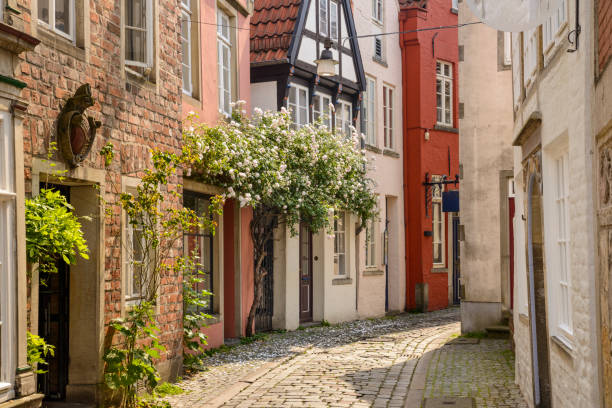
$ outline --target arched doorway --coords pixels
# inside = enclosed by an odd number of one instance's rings
[[[549,359],[546,302],[545,272],[544,263],[544,246],[542,204],[542,194],[540,182],[540,178],[536,173],[532,173],[529,178],[528,191],[528,275],[529,294],[530,325],[532,352],[534,403],[537,408],[551,408],[550,366]]]

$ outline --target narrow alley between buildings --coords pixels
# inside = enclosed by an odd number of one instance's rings
[[[238,345],[215,353],[206,359],[209,370],[188,377],[178,384],[186,392],[168,398],[173,407],[370,407],[404,407],[419,408],[424,397],[424,408],[443,406],[468,407],[526,407],[513,380],[514,357],[509,340],[486,338],[482,336],[458,337],[460,328],[458,308],[423,314],[405,314],[336,325],[304,328],[294,332],[276,332],[251,343]]]

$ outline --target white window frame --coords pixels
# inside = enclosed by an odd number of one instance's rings
[[[124,41],[127,41],[127,30],[134,30],[147,32],[146,33],[145,61],[135,61],[127,59],[127,45],[125,45],[126,49],[125,54],[125,65],[129,67],[148,68],[153,68],[154,44],[154,15],[153,10],[154,4],[154,0],[146,0],[145,6],[146,8],[146,24],[145,28],[130,26],[127,23],[127,12],[125,13],[124,28]],[[140,74],[127,68],[131,73]],[[127,2],[131,0],[126,0],[124,4],[127,8]]]
[[[0,403],[14,398],[14,384],[16,364],[16,352],[15,348],[16,340],[16,261],[15,256],[16,228],[15,224],[16,214],[14,168],[15,163],[12,121],[11,115],[6,111],[0,113],[0,273],[0,314]],[[4,268],[9,269],[5,274]]]
[[[554,314],[557,336],[562,338],[569,339],[573,336],[573,324],[572,319],[570,253],[571,249],[570,240],[570,230],[569,197],[570,193],[569,180],[569,154],[567,150],[553,159],[554,175],[554,233],[554,260],[555,264],[552,271],[554,281],[551,286],[556,306],[549,308]]]
[[[363,120],[363,127],[362,133],[364,133],[366,137],[366,144],[373,146],[377,146],[377,137],[376,132],[377,128],[376,123],[377,123],[376,100],[376,89],[377,91],[376,79],[371,77],[366,77],[366,90],[363,95],[363,106],[362,111],[364,119]]]
[[[456,0],[452,0],[451,10],[452,9],[454,11],[458,11],[458,2],[460,1]]]
[[[49,19],[48,23],[39,18],[38,20],[39,24],[59,35],[73,42],[75,41],[76,15],[75,0],[69,0],[69,6],[71,13],[69,21],[70,27],[70,34],[56,28],[55,25],[55,12],[56,0],[45,0],[48,1]],[[4,10],[4,5],[0,4],[0,5]],[[0,15],[0,19],[2,16],[3,10]],[[37,0],[42,1],[44,0]]]
[[[451,63],[440,60],[436,60],[436,124],[447,127],[453,127],[453,87],[454,83],[453,78],[453,67]],[[445,68],[448,68],[449,74],[445,74]],[[449,92],[447,95],[446,88],[448,84]],[[448,112],[449,121],[445,120]],[[441,111],[440,120],[438,119],[438,115]],[[449,100],[449,106],[447,106],[447,97]],[[440,84],[440,91],[438,91],[438,84]],[[440,95],[440,103],[437,99]],[[438,67],[440,67],[439,73],[438,71]]]
[[[393,150],[395,148],[394,133],[394,119],[395,121],[394,109],[395,87],[383,83],[383,126],[384,130],[383,135],[383,144],[385,149]]]
[[[524,71],[524,86],[527,87],[535,75],[538,65],[538,29],[534,28],[523,33],[523,37],[524,45],[523,49]]]
[[[504,32],[503,35],[503,64],[507,66],[513,65],[512,64],[512,33],[510,32]]]
[[[233,98],[232,93],[233,58],[233,51],[231,27],[231,16],[221,9],[217,9],[217,49],[218,81],[219,103],[219,110],[223,115],[230,116],[232,112],[231,103]],[[229,55],[229,61],[223,61],[223,52],[225,49]],[[227,70],[227,84],[223,79],[223,75]],[[223,32],[225,27],[227,27],[227,35]],[[229,97],[229,101],[225,100]],[[229,64],[227,67],[226,62]],[[228,108],[226,110],[226,104]]]
[[[330,34],[330,38],[334,39],[338,39],[339,19],[339,12],[340,8],[338,2],[334,0],[330,0],[330,9],[329,13],[330,15],[329,19],[330,21],[329,28]]]
[[[568,15],[567,0],[560,0],[560,4],[555,13],[549,16],[542,26],[543,38],[543,44],[544,52],[546,53],[552,49],[559,38],[561,33],[566,26],[568,21]]]
[[[444,190],[444,185],[434,185],[431,187],[432,201],[432,243],[433,241],[432,250],[432,259],[434,267],[441,267],[445,266],[446,260],[445,246],[446,223],[446,218],[444,213],[442,210],[442,194]],[[435,255],[435,249],[436,245],[440,245],[440,260],[436,262]],[[431,179],[434,182],[442,181],[442,177],[434,174]],[[437,231],[440,231],[438,235]]]
[[[353,125],[352,120],[353,111],[352,108],[352,103],[342,100],[338,100],[335,107],[335,123],[334,123],[336,131],[338,131],[346,137],[351,137],[352,135],[350,128]],[[347,107],[348,109],[348,118],[347,115]]]
[[[383,0],[372,0],[372,19],[376,22],[382,25],[384,22],[384,13]]]
[[[186,58],[187,63],[185,63],[185,55],[183,55],[182,67],[183,67],[182,75],[183,85],[183,93],[192,96],[193,92],[193,72],[192,49],[193,48],[191,29],[192,31],[191,20],[192,13],[190,0],[181,0],[181,32],[180,34],[181,44],[187,43],[186,44],[187,53]],[[186,38],[182,33],[183,24],[186,24],[187,29]],[[188,74],[186,79],[184,69],[187,69]]]
[[[294,125],[298,128],[306,125],[310,123],[309,116],[309,99],[310,97],[308,88],[291,82],[288,95],[287,102],[287,108],[291,110],[294,120]],[[300,97],[300,91],[305,91],[305,99],[306,100],[302,101]],[[295,94],[296,100],[292,101],[292,89],[295,89]],[[304,104],[300,103],[304,102]],[[306,115],[303,117],[301,116]]]
[[[125,291],[124,296],[127,304],[134,304],[143,299],[143,294],[136,291],[134,287],[134,262],[133,258],[134,238],[134,226],[129,222],[129,218],[126,213],[124,217],[125,221],[125,232],[126,242],[124,263],[125,265],[125,284],[124,289]],[[141,242],[143,254],[144,256],[144,247],[145,243]],[[145,259],[140,260],[144,263]]]
[[[316,92],[313,98],[313,120],[315,121],[322,117],[323,117],[322,122],[331,130],[332,114],[330,107],[331,101],[332,100],[330,95],[325,94],[318,92]],[[319,106],[323,109],[320,111],[317,107],[317,100],[319,101]]]
[[[365,264],[366,268],[372,268],[377,266],[377,223],[371,219],[366,223],[365,250]]]
[[[347,213],[343,211],[338,213],[334,214],[334,275],[337,276],[348,277],[348,271],[349,269],[347,263],[348,258],[347,253],[346,229],[348,224],[347,221]],[[340,258],[343,257],[343,269],[340,268]],[[342,229],[339,229],[339,222],[340,218],[342,221]],[[339,249],[340,243],[342,243],[343,249]]]
[[[327,37],[330,35],[329,26],[329,2],[332,0],[319,0],[319,8],[318,12],[319,18],[319,25],[318,29],[321,36]]]

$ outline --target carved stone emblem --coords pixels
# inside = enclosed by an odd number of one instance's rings
[[[95,104],[91,95],[91,89],[89,84],[82,84],[73,95],[66,103],[62,109],[58,118],[58,144],[62,155],[67,162],[73,167],[79,166],[85,159],[88,155],[93,145],[95,138],[97,129],[101,126],[101,122],[95,120],[91,117],[85,115],[85,110]]]

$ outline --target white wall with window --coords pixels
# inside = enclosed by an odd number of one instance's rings
[[[434,267],[441,267],[445,265],[445,247],[446,219],[445,215],[442,211],[442,194],[444,187],[443,185],[435,185],[431,187],[432,209],[433,255],[433,261]],[[432,182],[442,181],[441,176],[432,176]]]
[[[366,82],[366,91],[363,92],[363,100],[361,114],[363,118],[362,123],[363,127],[362,132],[365,136],[366,145],[377,146],[377,138],[376,131],[377,127],[376,119],[377,115],[376,108],[376,79],[371,77],[367,77]]]
[[[307,87],[295,84],[290,85],[288,100],[288,108],[290,111],[295,126],[301,127],[309,123],[309,92]]]
[[[332,120],[330,112],[331,96],[327,95],[317,92],[313,98],[313,117],[314,121],[321,119],[326,126],[331,129],[331,124]]]
[[[453,127],[453,68],[451,63],[440,61],[436,61],[436,121],[438,125]]]
[[[125,13],[124,18],[124,59],[127,70],[140,75],[149,76],[150,72],[146,72],[153,67],[155,50],[154,49],[154,16],[153,9],[154,5],[153,0],[130,1],[126,0],[124,3],[124,9]]]
[[[348,277],[347,257],[346,248],[346,219],[347,217],[345,212],[341,212],[334,214],[334,275],[344,277]]]
[[[218,46],[217,50],[218,62],[218,82],[219,104],[219,111],[225,115],[231,115],[232,89],[232,47],[231,18],[227,13],[220,9],[217,10],[217,42]]]
[[[383,0],[372,0],[372,19],[376,22],[383,25],[384,19]]]
[[[394,97],[395,92],[393,87],[384,84],[383,89],[383,103],[384,145],[385,149],[395,149],[394,130]]]
[[[75,41],[75,28],[76,24],[75,13],[75,0],[38,0],[38,17],[39,23],[54,32],[72,41]]]
[[[339,100],[336,105],[335,120],[335,126],[337,130],[347,137],[350,137],[352,133],[351,131],[352,121],[352,105],[350,102]]]
[[[549,310],[551,325],[551,334],[571,345],[571,340],[573,335],[571,289],[570,246],[570,190],[569,181],[570,177],[569,156],[566,144],[563,147],[552,151],[547,151],[544,157],[544,176],[550,188],[544,190],[545,236],[552,238],[545,240],[548,299],[550,303]]]
[[[7,112],[0,112],[0,403],[14,397],[14,390],[13,385],[16,366],[16,317],[17,301],[15,296],[16,290],[16,261],[15,257],[16,249],[15,245],[16,241],[15,219],[16,215],[14,168],[15,164],[14,151],[14,139],[11,115]]]
[[[339,15],[339,6],[337,1],[333,0],[319,0],[319,8],[318,12],[319,22],[319,34],[325,37],[329,37],[333,39],[338,39]]]

